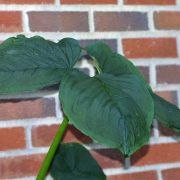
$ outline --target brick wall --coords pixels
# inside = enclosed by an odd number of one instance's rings
[[[12,36],[22,33],[28,36],[39,35],[55,41],[67,36],[79,39],[83,45],[90,43],[98,39],[102,39],[106,42],[114,49],[130,58],[141,70],[156,92],[169,101],[180,106],[180,0],[60,0],[0,0],[0,41]],[[39,93],[23,94],[16,96],[0,96],[0,179],[13,178],[25,178],[34,179],[45,153],[46,153],[59,124],[62,120],[62,114],[59,107],[57,92],[57,87],[52,87],[38,92]],[[155,180],[179,180],[180,174],[180,135],[160,126],[156,121],[154,121],[150,143],[137,152],[129,159],[124,160],[117,150],[107,149],[97,144],[93,144],[92,140],[84,135],[74,128],[70,126],[64,138],[66,142],[76,141],[85,144],[102,167],[108,176],[108,180],[142,180],[146,179]],[[89,66],[85,60],[82,65],[84,68]],[[131,168],[125,170],[124,165]],[[94,70],[90,67],[90,73]]]

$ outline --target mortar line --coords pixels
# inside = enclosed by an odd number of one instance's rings
[[[157,174],[158,180],[163,180],[163,179],[162,175],[161,170],[157,170]]]
[[[154,16],[153,18],[154,11],[150,10],[152,11],[148,11],[147,13],[148,21],[149,28],[151,32],[154,32],[155,31],[154,22]]]
[[[59,119],[63,119],[63,114],[61,110],[61,106],[59,98],[59,94],[60,92],[56,94],[55,99],[55,109],[57,120],[59,123]]]
[[[178,35],[177,34],[176,38],[177,52],[178,57],[180,58],[180,36]]]
[[[119,54],[124,55],[123,46],[122,42],[122,38],[117,38],[117,49],[118,53],[121,53]]]
[[[105,174],[107,175],[111,175],[124,174],[129,173],[127,174],[139,172],[150,171],[155,170],[156,172],[157,168],[159,170],[163,170],[167,169],[176,168],[180,167],[180,163],[164,163],[162,164],[149,165],[141,166],[131,166],[131,168],[127,170],[126,170],[123,168],[110,168],[104,169]]]
[[[91,33],[95,31],[94,18],[94,12],[92,8],[91,8],[88,13],[88,19],[89,23],[88,21],[89,25],[89,29]]]
[[[119,32],[115,31],[109,32],[70,32],[38,32],[24,33],[27,37],[31,37],[38,34],[40,36],[44,37],[45,39],[58,40],[61,38],[67,37],[68,36],[72,37],[76,39],[104,39],[123,38],[177,38],[178,34],[179,36],[179,31],[175,30],[172,31],[161,31],[163,32],[157,31],[149,33],[151,32],[149,31],[138,31],[135,33],[131,31],[125,31]],[[2,40],[2,41],[8,38],[14,36],[16,36],[20,33],[0,33],[0,40]],[[166,59],[169,57],[165,58]]]
[[[154,137],[154,141],[158,142],[159,138],[159,130],[158,123],[156,119],[154,119],[153,124],[154,128],[153,129]]]
[[[27,119],[7,120],[3,121],[2,119],[0,122],[0,127],[3,128],[7,128],[20,127],[24,127],[26,128],[28,126],[36,126],[44,124],[43,125],[59,124],[59,122],[62,122],[62,119],[58,119],[58,122],[56,117],[48,117],[46,118],[35,118]]]
[[[164,11],[162,10],[169,11],[178,11],[180,10],[180,6],[176,5],[168,6],[159,6],[155,5],[150,6],[136,5],[121,5],[123,6],[117,5],[113,5],[115,4],[109,5],[86,5],[77,5],[71,4],[73,5],[67,4],[69,5],[62,5],[61,3],[57,3],[61,6],[55,6],[55,4],[27,4],[23,5],[11,4],[1,4],[0,6],[0,10],[22,10],[26,9],[28,11],[69,11],[76,11],[74,10],[80,11],[84,11],[84,10],[88,11],[90,7],[91,8],[92,8],[96,11],[118,11],[120,10],[119,8],[121,7],[121,11],[128,11],[130,12],[135,11],[146,12],[151,10]]]
[[[176,4],[177,6],[180,5],[180,0],[176,0]]]
[[[28,149],[32,149],[32,139],[31,134],[32,126],[27,126],[26,129],[26,148]]]
[[[156,65],[152,62],[151,62],[149,67],[150,69],[149,68],[150,80],[150,84],[153,90],[154,89],[155,89],[157,85],[156,72]]]
[[[60,6],[61,2],[60,1],[62,0],[55,0],[55,6],[61,7]]]
[[[120,7],[124,5],[123,0],[117,0],[117,5],[121,6]]]
[[[23,10],[22,13],[22,21],[23,29],[23,33],[29,33],[30,31],[29,24],[29,20],[26,10]]]
[[[131,161],[130,157],[126,158],[125,159],[124,163],[124,167],[127,171],[128,170],[131,168]]]

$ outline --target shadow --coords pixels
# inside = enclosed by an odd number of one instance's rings
[[[171,136],[172,138],[176,138],[177,140],[178,136],[180,136],[180,133],[176,132],[169,128],[166,128],[159,124],[158,124],[160,135],[160,136],[164,136],[168,137]]]
[[[146,145],[144,146],[139,150],[132,155],[131,158],[131,164],[132,166],[142,159],[149,151],[150,147],[150,145]]]
[[[103,149],[93,149],[92,152],[91,152],[94,157],[103,168],[108,168],[117,167],[117,168],[121,167],[125,165],[124,163],[125,159],[121,152],[119,150],[115,149],[105,148],[101,148]]]
[[[18,99],[2,99],[0,100],[0,104],[9,103],[9,102],[12,103],[18,103],[24,101],[35,101],[42,98],[36,97],[34,97],[36,98],[32,98]]]
[[[69,125],[67,130],[63,138],[63,142],[67,143],[70,142],[77,142],[85,144],[89,144],[93,142],[91,138],[85,135],[77,129],[72,125]]]
[[[98,149],[92,150],[102,155],[103,156],[109,157],[110,159],[114,160],[118,160],[119,162],[123,162],[121,161],[125,159],[124,158],[122,154],[119,150],[115,149],[113,149],[107,148],[109,149],[104,148],[102,149]]]

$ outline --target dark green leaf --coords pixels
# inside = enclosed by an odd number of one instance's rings
[[[106,178],[102,170],[95,160],[93,158],[89,152],[81,145],[76,143],[68,143],[66,144],[62,144],[56,153],[50,169],[50,172],[52,176],[55,180],[105,180]]]
[[[180,110],[174,105],[168,102],[162,98],[157,95],[153,93],[152,96],[154,100],[154,102],[157,102],[153,105],[155,105],[155,109],[157,109],[157,111],[155,111],[155,118],[162,123],[165,127],[170,128],[177,132],[180,132]]]
[[[155,109],[154,108],[155,115],[154,113],[155,118],[159,121],[165,126],[171,128],[176,131],[180,131],[180,110],[174,105],[164,100],[160,97],[156,95],[153,93],[151,88],[145,80],[143,76],[137,68],[128,60],[124,57],[118,54],[113,52],[109,47],[109,46],[102,42],[97,42],[97,43],[90,45],[86,48],[88,53],[95,61],[97,65],[100,72],[110,73],[115,75],[126,74],[128,73],[137,75],[146,85],[149,90],[150,94],[151,94],[154,101],[154,105]]]
[[[79,58],[81,52],[81,48],[76,40],[70,38],[66,38],[57,43],[49,41],[37,36],[31,38],[27,38],[22,35],[16,37],[10,38],[3,42],[0,46],[0,93],[14,93],[26,91],[32,91],[46,86],[56,84],[54,83],[59,83],[64,73],[71,69]]]
[[[128,60],[123,56],[112,51],[109,46],[104,43],[100,41],[86,47],[87,52],[93,59],[98,67],[97,68],[100,72],[114,74],[114,75],[127,74],[135,74],[145,82],[146,82],[143,76],[140,72],[133,64],[133,63]]]
[[[109,74],[101,74],[94,77],[90,77],[81,72],[74,70],[65,76],[62,80],[60,91],[60,97],[65,114],[67,115],[69,119],[76,127],[89,136],[101,143],[113,148],[117,148],[121,150],[122,153],[129,156],[148,141],[150,133],[150,127],[153,119],[154,109],[152,99],[145,85],[138,79],[136,75],[126,74],[116,76]]]

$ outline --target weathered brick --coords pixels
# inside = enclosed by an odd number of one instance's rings
[[[100,39],[101,42],[102,41],[109,45],[116,53],[117,51],[117,40],[115,39]],[[90,39],[86,40],[82,39],[84,40],[80,40],[80,44],[82,47],[86,47],[86,46],[96,42],[99,41],[99,40],[99,39]]]
[[[61,0],[61,4],[117,4],[117,0]]]
[[[138,151],[133,155],[131,159],[132,165],[136,166],[140,166],[156,164],[168,163],[172,163],[179,162],[180,160],[180,150],[179,152],[180,147],[180,143],[168,143],[166,144],[157,144],[149,146],[145,146]]]
[[[162,84],[165,83],[172,84],[176,84],[180,83],[180,66],[176,65],[167,65],[163,66],[157,66],[157,82]]]
[[[95,12],[94,16],[95,26],[95,30],[98,31],[131,31],[144,30],[148,30],[148,24],[147,15],[146,13],[134,12]]]
[[[160,96],[166,100],[176,105],[177,105],[177,92],[175,91],[157,91],[156,94]]]
[[[173,58],[177,57],[177,53],[176,40],[175,38],[134,38],[130,39],[124,39],[122,40],[123,48],[125,55],[126,56],[130,58],[166,58],[170,57]]]
[[[31,31],[37,31],[52,32],[56,31],[65,32],[70,32],[74,31],[81,32],[85,32],[89,31],[88,18],[88,13],[86,12],[30,12],[28,13],[29,19],[29,24]]]
[[[38,155],[20,156],[19,156],[4,158],[0,158],[0,179],[18,178],[30,176],[36,176],[40,167],[41,164],[44,157],[44,155],[40,154],[36,154]]]
[[[125,5],[126,4],[137,5],[175,5],[176,3],[176,1],[174,0],[124,0]]]
[[[149,72],[149,67],[144,66],[140,66],[138,67],[140,71],[144,76],[144,77],[148,83],[150,81]]]
[[[0,4],[50,4],[54,3],[54,0],[0,0]]]
[[[51,98],[49,99],[35,99],[17,100],[1,100],[0,103],[0,120],[5,120],[20,119],[35,118],[39,118],[55,116],[55,102],[53,98],[51,100]]]
[[[107,180],[145,180],[143,179],[152,180],[157,180],[157,175],[156,171],[148,171],[146,172],[140,172],[134,173],[124,174],[116,175],[108,176]]]
[[[25,139],[25,129],[22,127],[15,127],[13,128],[0,128],[0,151],[10,150],[15,149],[21,149],[25,148],[26,144]]]
[[[162,11],[160,12],[155,12],[154,15],[154,21],[156,29],[171,30],[180,30],[180,12],[170,11],[172,12],[168,11]]]
[[[92,150],[91,153],[94,158],[95,158],[99,165],[103,168],[113,168],[122,167],[124,163],[124,159],[121,153],[120,152],[120,151],[113,149],[98,149],[96,150]]]
[[[59,126],[60,125],[49,125],[51,126],[45,125],[40,125],[42,126],[33,127],[32,132],[32,142],[33,146],[37,147],[40,146],[49,146],[51,143],[56,133]],[[64,136],[63,141],[64,142],[76,142],[88,144],[86,143],[92,143],[92,140],[88,137],[84,135],[79,131],[72,126],[70,125]]]
[[[22,32],[22,16],[21,12],[15,11],[0,11],[0,32]]]
[[[163,170],[162,172],[163,180],[179,180],[180,178],[180,168],[174,168],[172,169]]]

